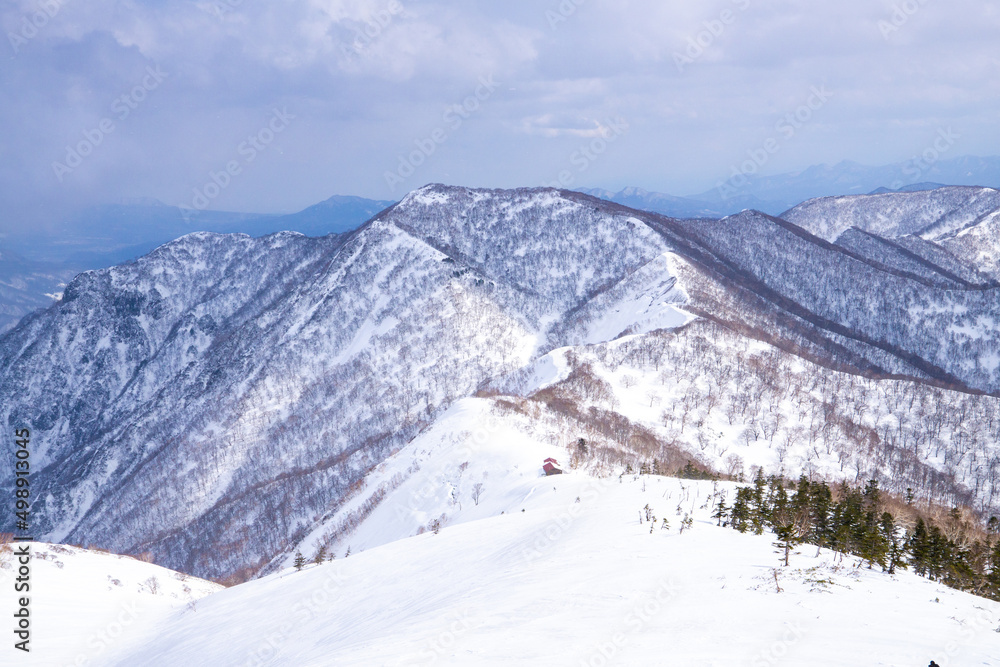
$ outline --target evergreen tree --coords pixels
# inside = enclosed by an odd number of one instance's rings
[[[858,553],[867,563],[870,570],[875,563],[879,565],[884,571],[888,571],[888,562],[889,544],[880,521],[876,521],[875,511],[868,511],[865,515],[864,525],[861,530],[861,536]]]
[[[946,568],[950,560],[950,546],[948,540],[938,526],[934,525],[928,531],[928,576],[935,580],[940,580],[945,573]]]
[[[857,554],[860,550],[865,538],[865,528],[863,506],[863,497],[859,491],[848,486],[845,481],[840,488],[841,500],[833,506],[831,521],[831,528],[832,534],[831,545],[834,549],[851,554]]]
[[[786,481],[780,477],[765,478],[758,469],[752,486],[738,488],[733,505],[728,511],[728,525],[741,532],[772,530],[784,564],[789,563],[789,556],[796,544],[808,542],[860,557],[859,566],[866,561],[870,569],[877,563],[889,575],[911,564],[916,573],[954,588],[1000,600],[1000,540],[994,542],[993,535],[1000,527],[1000,520],[985,523],[985,527],[990,533],[985,541],[968,541],[972,529],[961,507],[952,509],[945,524],[949,532],[942,531],[942,526],[919,517],[911,534],[905,534],[900,530],[893,515],[883,509],[882,493],[876,480],[869,480],[862,489],[843,482],[837,489],[837,502],[826,483],[813,483],[801,476],[792,497],[785,491]],[[727,512],[724,502],[720,501],[712,516],[723,525]],[[947,535],[958,535],[954,540]]]
[[[910,554],[910,560],[916,574],[923,576],[928,576],[931,556],[930,538],[923,518],[918,518],[917,523],[912,534],[908,539],[907,548]]]
[[[770,505],[768,513],[768,519],[772,524],[780,525],[792,523],[794,518],[787,492],[781,483],[772,481],[770,499]]]
[[[989,595],[996,600],[1000,600],[1000,541],[997,541],[990,553],[990,570],[986,577],[986,587]]]
[[[723,520],[728,516],[728,509],[727,509],[724,497],[720,497],[719,500],[711,517],[717,520],[717,526],[724,526]]]
[[[326,557],[326,545],[321,545],[318,549],[314,557],[314,563],[317,565],[321,564]]]
[[[799,541],[796,533],[794,524],[789,523],[780,525],[773,526],[777,541],[773,543],[778,549],[778,553],[781,555],[783,564],[787,567],[789,564],[789,557],[792,550]]]
[[[770,513],[767,501],[767,483],[763,475],[762,471],[758,468],[751,492],[750,503],[750,522],[754,534],[762,535],[769,520]]]
[[[730,524],[741,533],[745,533],[749,527],[749,521],[751,512],[750,507],[750,502],[752,495],[752,489],[745,487],[737,488],[737,492],[731,512],[731,519]]]
[[[809,492],[809,500],[810,504],[809,513],[812,526],[811,537],[820,546],[828,547],[832,545],[831,513],[832,499],[832,493],[825,481],[811,485]]]
[[[881,492],[877,480],[871,479],[866,485],[863,494],[863,505],[866,512],[879,512],[881,509]]]
[[[790,509],[793,519],[799,528],[800,535],[806,540],[811,536],[813,524],[810,508],[811,490],[810,482],[803,474],[799,479],[797,484],[795,493],[792,497],[790,503]]]
[[[297,571],[301,571],[304,566],[306,561],[304,557],[301,552],[297,552],[294,558],[293,562],[294,566]]]
[[[881,517],[880,528],[881,533],[886,546],[886,563],[882,566],[889,575],[895,574],[896,567],[905,568],[905,542],[900,538],[893,515],[888,512],[884,512]]]
[[[661,464],[658,459],[654,457],[652,467],[653,474],[662,476],[666,476],[666,471],[662,468]]]

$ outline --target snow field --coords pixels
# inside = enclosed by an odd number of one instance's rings
[[[550,478],[536,478],[521,509],[397,541],[298,572],[291,570],[217,593],[198,603],[197,611],[179,611],[142,644],[130,644],[97,665],[505,665],[636,665],[677,664],[698,666],[769,665],[925,665],[932,657],[942,665],[998,665],[998,606],[905,573],[892,577],[806,546],[793,556],[790,568],[781,568],[769,536],[746,535],[712,525],[704,502],[712,494],[713,484],[647,476],[600,480],[573,473]],[[652,533],[638,515],[648,502],[659,520]],[[680,534],[681,513],[694,509],[695,525]],[[668,530],[659,527],[663,515],[672,523]]]
[[[219,585],[182,574],[136,559],[60,545],[29,543],[32,555],[29,593],[31,620],[30,652],[26,654],[13,648],[13,641],[5,641],[0,651],[0,665],[52,667],[77,667],[102,664],[111,649],[146,641],[173,611],[194,608],[202,598],[223,588]],[[4,551],[0,556],[0,600],[5,618],[11,613],[20,594],[14,592],[15,560],[11,551]],[[5,638],[9,631],[10,624],[5,624]]]
[[[784,569],[769,535],[755,536],[715,526],[710,517],[714,492],[733,500],[735,484],[632,475],[597,478],[580,471],[544,478],[539,467],[546,456],[566,457],[551,433],[523,429],[515,417],[496,418],[485,399],[467,399],[454,406],[436,425],[390,459],[371,478],[371,487],[404,471],[413,470],[347,538],[353,553],[344,559],[345,543],[336,544],[337,559],[296,572],[291,569],[211,595],[192,609],[175,610],[141,641],[124,643],[95,665],[325,666],[330,665],[681,665],[731,667],[735,665],[925,665],[933,658],[941,665],[995,665],[1000,654],[999,606],[901,571],[893,577],[857,566],[857,560],[803,545]],[[478,505],[470,498],[473,485],[485,484]],[[444,515],[439,534],[425,528]],[[685,514],[693,518],[691,529],[680,531]],[[644,520],[647,504],[656,523]]]

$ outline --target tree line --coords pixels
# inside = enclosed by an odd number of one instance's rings
[[[899,569],[911,568],[916,574],[960,590],[1000,601],[1000,520],[994,516],[983,526],[967,520],[961,509],[953,508],[943,519],[915,511],[912,493],[902,500],[884,494],[875,479],[861,487],[844,482],[832,488],[824,481],[812,481],[803,476],[793,483],[780,476],[765,477],[759,470],[751,485],[739,488],[730,507],[721,496],[712,515],[720,525],[760,535],[769,530],[776,536],[775,544],[785,566],[793,549],[800,544],[810,544],[860,558],[857,566],[878,567],[892,575]]]

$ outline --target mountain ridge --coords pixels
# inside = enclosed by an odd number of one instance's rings
[[[132,263],[82,274],[69,285],[62,302],[31,316],[0,339],[0,422],[30,425],[38,434],[39,531],[58,540],[92,541],[121,552],[152,551],[162,563],[205,576],[247,578],[314,529],[319,518],[338,511],[374,468],[430,425],[452,404],[568,345],[583,351],[622,339],[659,344],[664,332],[685,331],[696,317],[762,338],[803,358],[864,375],[874,382],[907,376],[943,388],[996,392],[997,371],[986,367],[994,331],[978,322],[995,314],[996,304],[971,292],[938,289],[895,267],[829,242],[778,218],[748,211],[719,221],[670,219],[573,192],[548,189],[480,190],[431,184],[411,193],[355,231],[316,239],[289,232],[260,238],[202,233],[185,236]],[[963,331],[943,340],[926,333],[949,327]],[[826,282],[801,281],[818,273]],[[838,295],[855,292],[856,304]],[[26,390],[17,379],[33,378]]]

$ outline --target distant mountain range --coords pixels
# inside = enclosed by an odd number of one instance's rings
[[[928,163],[917,158],[895,164],[872,167],[849,161],[843,161],[834,165],[816,165],[801,171],[769,176],[748,175],[721,180],[717,186],[701,193],[682,197],[634,188],[627,188],[616,193],[599,189],[586,189],[581,192],[631,207],[681,218],[709,217],[717,218],[750,208],[776,216],[809,199],[839,195],[854,195],[883,192],[928,190],[948,185],[1000,187],[1000,157],[980,157],[966,156]]]
[[[192,232],[243,233],[256,237],[280,231],[293,231],[314,237],[353,230],[393,203],[350,196],[334,196],[297,213],[286,215],[268,215],[215,211],[201,211],[167,205],[155,199],[132,199],[113,204],[90,207],[48,228],[11,230],[0,242],[0,332],[10,329],[21,317],[37,308],[47,306],[73,276],[82,271],[108,267],[140,257],[162,245]]]
[[[154,199],[136,199],[88,208],[45,231],[21,230],[10,234],[3,244],[28,259],[48,263],[62,263],[85,268],[100,268],[139,257],[170,241],[192,232],[243,233],[256,237],[280,231],[294,231],[310,236],[323,236],[352,230],[393,203],[348,196],[334,196],[294,214],[282,215],[269,215],[193,209],[171,206]]]

